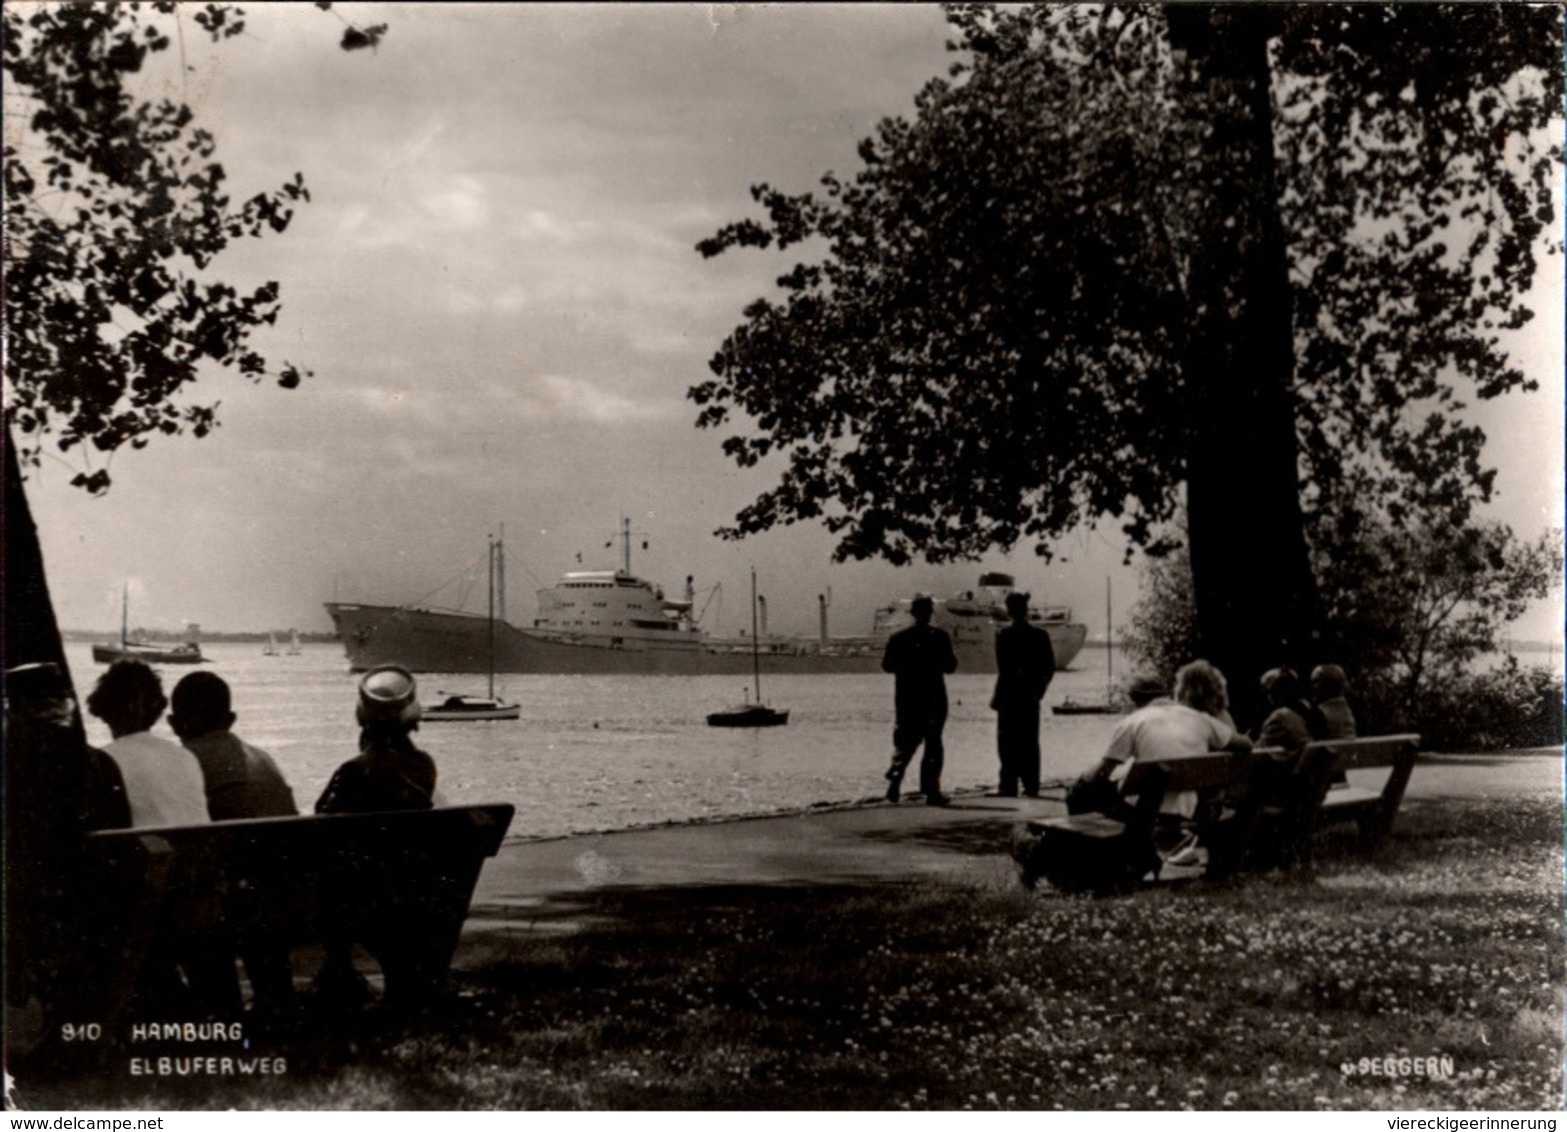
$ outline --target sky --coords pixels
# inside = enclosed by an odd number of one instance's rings
[[[113,489],[96,500],[67,485],[75,468],[51,460],[28,484],[61,625],[92,630],[117,625],[122,587],[129,587],[132,625],[242,631],[329,629],[323,601],[484,605],[484,540],[505,528],[511,620],[531,620],[535,591],[568,570],[617,566],[622,517],[632,524],[632,569],[676,593],[691,575],[707,628],[730,633],[749,623],[748,570],[755,566],[774,632],[815,632],[818,595],[830,593],[833,633],[868,633],[873,608],[918,590],[942,594],[973,586],[981,569],[1008,569],[1038,600],[1070,604],[1100,637],[1109,581],[1119,624],[1136,594],[1114,525],[1063,538],[1048,565],[1028,548],[948,567],[833,564],[828,533],[801,525],[730,543],[712,533],[775,481],[768,468],[740,470],[719,451],[723,433],[696,430],[686,388],[708,377],[707,359],[791,261],[774,253],[732,252],[704,262],[695,243],[752,212],[751,183],[808,191],[829,170],[848,177],[858,168],[855,146],[884,116],[912,114],[915,93],[950,63],[941,11],[928,5],[556,5],[250,5],[247,34],[215,49],[192,27],[182,39],[187,73],[147,71],[146,86],[173,85],[216,137],[235,200],[303,173],[312,197],[283,235],[232,244],[218,266],[235,283],[281,282],[284,312],[257,345],[315,373],[294,392],[220,372],[199,383],[203,397],[221,399],[220,428],[206,439],[164,438],[113,459]],[[1526,535],[1562,522],[1562,257],[1553,258],[1531,333],[1516,346],[1543,391],[1485,408],[1501,489],[1493,513]],[[344,19],[390,27],[376,52],[338,50]],[[1560,598],[1538,608],[1514,632],[1522,640],[1560,637]]]

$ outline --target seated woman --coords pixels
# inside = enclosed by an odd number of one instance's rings
[[[1107,750],[1098,764],[1081,775],[1073,791],[1080,794],[1096,790],[1095,784],[1124,782],[1133,760],[1165,761],[1225,750],[1241,753],[1251,750],[1252,742],[1229,723],[1226,680],[1217,668],[1202,659],[1183,666],[1176,675],[1173,699],[1157,699],[1120,720],[1112,733]],[[1180,819],[1194,816],[1198,799],[1194,792],[1184,791],[1165,797],[1160,812]],[[1129,803],[1117,793],[1112,797],[1099,786],[1096,791],[1110,803],[1101,809],[1115,817],[1129,812]]]
[[[433,759],[411,741],[422,714],[414,676],[400,666],[383,665],[366,672],[359,684],[356,717],[360,725],[359,754],[339,766],[314,806],[317,814],[347,814],[429,809],[436,804],[437,767]],[[325,960],[312,985],[317,1000],[336,1012],[351,1012],[369,1000],[369,985],[352,961],[353,944],[362,942],[380,964],[386,980],[386,1005],[399,1011],[418,1007],[427,988],[416,963],[421,925],[398,922],[389,911],[399,906],[397,877],[384,878],[382,890],[367,890],[352,874],[340,879],[327,869],[328,883],[338,887],[339,898],[324,932]]]
[[[1264,673],[1259,682],[1264,700],[1270,710],[1260,727],[1256,738],[1258,746],[1283,748],[1288,758],[1294,758],[1312,739],[1321,737],[1322,726],[1316,722],[1317,714],[1305,700],[1303,687],[1297,674],[1289,668],[1276,668]]]
[[[1347,678],[1342,668],[1335,664],[1322,664],[1313,669],[1310,678],[1310,698],[1323,722],[1324,730],[1323,739],[1347,739],[1356,737],[1356,721],[1347,699]]]

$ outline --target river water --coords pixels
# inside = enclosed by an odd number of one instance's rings
[[[762,687],[767,702],[792,712],[788,726],[750,731],[708,727],[706,713],[740,702],[749,682],[740,677],[498,676],[497,690],[523,706],[520,722],[426,723],[415,738],[439,765],[441,798],[447,802],[511,802],[517,809],[510,836],[527,838],[794,810],[881,796],[891,746],[892,680],[888,675],[770,676]],[[306,812],[336,767],[356,752],[355,683],[340,645],[305,644],[297,656],[264,656],[260,644],[204,643],[208,669],[226,678],[233,691],[237,734],[272,753]],[[994,715],[987,707],[993,676],[959,673],[949,678],[946,789],[996,786]],[[1094,762],[1104,748],[1113,716],[1053,716],[1046,707],[1041,728],[1044,777],[1067,776]],[[1104,650],[1088,648],[1053,681],[1045,703],[1103,698],[1107,678]],[[484,693],[484,677],[423,674],[417,678],[426,704],[442,693]],[[85,644],[67,644],[67,656],[82,700],[101,671]],[[101,722],[87,717],[88,737],[100,746],[110,738]],[[189,667],[163,666],[166,693]],[[154,731],[173,737],[164,720]]]

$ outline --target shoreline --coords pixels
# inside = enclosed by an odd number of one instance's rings
[[[663,819],[561,833],[539,835],[508,833],[502,844],[502,853],[507,847],[564,842],[582,838],[597,838],[623,833],[641,833],[686,828],[699,828],[745,822],[920,805],[911,799],[897,804],[888,803],[880,793],[871,793],[855,799],[826,800],[802,804],[790,804],[752,812]],[[1419,797],[1420,769],[1430,771],[1482,761],[1506,762],[1521,759],[1567,759],[1567,748],[1533,747],[1483,751],[1421,753],[1416,760],[1416,774],[1411,778],[1410,796]],[[986,787],[958,787],[948,792],[955,799],[999,799]],[[1067,776],[1041,781],[1041,801],[1045,791],[1064,791],[1072,781]]]

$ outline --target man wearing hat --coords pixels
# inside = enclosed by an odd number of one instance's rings
[[[895,675],[895,716],[893,761],[885,776],[889,783],[887,799],[894,802],[899,801],[902,780],[915,752],[923,744],[924,752],[920,766],[920,788],[927,804],[941,807],[951,802],[941,791],[940,776],[944,761],[942,734],[948,710],[944,676],[957,670],[957,660],[948,633],[930,624],[934,609],[932,599],[923,595],[915,597],[909,609],[916,623],[892,635],[887,644],[882,663],[883,670]]]
[[[999,795],[1016,798],[1020,784],[1025,797],[1038,797],[1041,757],[1039,739],[1040,703],[1055,673],[1055,660],[1049,633],[1028,621],[1029,594],[1008,593],[1005,604],[1012,622],[997,632],[994,645],[998,673],[990,707],[997,712],[997,744],[999,765]]]
[[[4,905],[8,1052],[23,1050],[42,1037],[44,1020],[65,1007],[60,998],[71,993],[74,972],[69,963],[77,948],[100,946],[84,928],[97,893],[83,891],[79,873],[84,833],[97,829],[129,827],[132,818],[119,768],[107,754],[88,745],[80,729],[74,696],[58,665],[46,662],[15,666],[4,671],[5,774],[4,807],[5,812]]]

